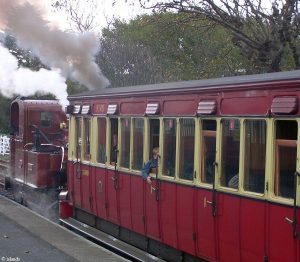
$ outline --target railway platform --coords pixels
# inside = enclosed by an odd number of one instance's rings
[[[0,195],[0,260],[5,262],[12,261],[24,262],[31,261],[29,262],[41,261],[45,262],[56,261],[109,261],[127,261],[127,260],[93,243],[70,231],[46,219],[26,208]]]

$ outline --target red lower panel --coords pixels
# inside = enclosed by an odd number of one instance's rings
[[[80,178],[81,184],[81,196],[82,202],[81,207],[87,211],[91,212],[91,208],[92,198],[90,187],[90,175],[91,177],[90,171],[90,167],[86,165],[81,165],[81,180]]]
[[[265,224],[265,202],[255,201],[247,199],[241,198],[240,209],[240,233],[241,241],[240,239],[241,247],[241,260],[246,262],[259,261],[263,261],[265,256],[265,237],[266,233]]]
[[[269,227],[269,235],[268,239],[269,247],[269,261],[284,262],[288,261],[291,262],[299,262],[300,257],[297,251],[299,252],[299,244],[300,246],[299,238],[294,240],[293,235],[293,229],[292,224],[288,223],[285,218],[287,217],[291,219],[293,218],[293,211],[292,207],[284,207],[279,205],[269,204],[268,213],[269,211],[269,219],[268,223]],[[299,209],[298,211],[298,222],[299,220]]]
[[[72,206],[74,203],[74,166],[73,162],[69,161],[68,160],[67,169],[67,183],[69,195],[69,202]]]
[[[222,194],[219,193],[217,202],[218,210],[218,231],[219,229],[218,236],[220,261],[236,262],[240,261],[240,240],[239,242],[240,231],[239,227],[240,217],[239,209],[240,203],[240,198],[235,196]]]
[[[158,203],[159,203],[156,199],[156,194],[154,190],[153,189],[157,187],[156,182],[155,180],[152,180],[152,185],[147,184],[144,180],[144,182],[146,187],[145,190],[145,214],[146,232],[147,236],[154,239],[159,240],[160,240],[159,220],[158,209]],[[152,186],[152,190],[151,189]]]
[[[177,229],[176,206],[176,184],[172,183],[161,183],[160,192],[160,208],[161,220],[162,238],[164,243],[171,246],[176,248],[178,247],[177,236]]]
[[[119,197],[120,218],[120,225],[128,229],[132,229],[131,216],[131,204],[130,200],[131,192],[131,187],[134,192],[135,188],[136,187],[132,187],[131,180],[131,175],[124,174],[120,174],[119,179],[119,189],[118,187],[120,199]]]
[[[74,175],[73,173],[74,179],[74,195],[73,193],[74,201],[74,205],[78,206],[76,207],[80,207],[82,206],[81,193],[81,164],[79,163],[75,163],[74,166]]]
[[[93,193],[94,207],[95,205],[97,211],[96,212],[97,216],[103,218],[103,219],[107,219],[106,201],[106,192],[107,188],[106,183],[106,170],[101,168],[95,168],[95,174],[92,187],[93,187]]]
[[[196,188],[197,193],[197,197],[195,209],[197,212],[196,218],[197,240],[197,247],[198,247],[197,251],[198,255],[206,259],[211,261],[215,261],[217,256],[216,245],[216,224],[217,216],[214,217],[212,214],[212,205],[210,204],[212,201],[212,191],[208,190],[197,190]]]
[[[116,184],[114,183],[115,175],[115,171],[113,170],[107,170],[107,199],[108,213],[108,217],[107,215],[108,220],[119,225],[118,206],[118,188],[116,188]]]
[[[194,203],[194,191],[193,187],[183,186],[177,186],[177,226],[178,244],[178,248],[190,254],[195,255],[195,244],[196,236],[194,228],[194,207],[193,209]]]
[[[131,179],[131,188],[130,193],[131,209],[132,229],[136,232],[141,234],[145,234],[145,227],[144,200],[144,183],[145,183],[141,178],[140,176],[132,176]]]

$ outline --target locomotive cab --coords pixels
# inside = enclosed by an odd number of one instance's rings
[[[55,188],[64,186],[66,181],[66,177],[63,172],[65,159],[65,147],[66,143],[64,130],[60,129],[60,124],[67,121],[61,106],[56,100],[29,100],[18,98],[11,103],[11,180],[20,184],[24,184],[32,188],[42,189],[43,188]]]

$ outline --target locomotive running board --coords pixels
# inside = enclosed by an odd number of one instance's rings
[[[67,228],[69,228],[81,234],[85,237],[94,241],[98,243],[102,246],[121,256],[131,260],[132,261],[151,262],[155,261],[159,262],[163,262],[163,260],[126,243],[114,237],[94,228],[87,225],[72,218],[68,218],[66,219],[59,219],[61,224]]]

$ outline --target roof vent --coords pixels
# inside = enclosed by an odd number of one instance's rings
[[[211,115],[216,113],[217,111],[217,101],[215,100],[203,100],[199,102],[197,110],[197,115]]]
[[[81,110],[81,114],[86,115],[90,113],[90,107],[91,109],[90,105],[83,105]]]
[[[159,112],[159,103],[148,103],[146,108],[145,115],[157,115]]]
[[[74,107],[73,114],[80,114],[81,110],[81,105],[75,105]]]
[[[107,115],[115,115],[117,112],[117,104],[111,104],[109,105],[108,106],[107,111]]]
[[[298,111],[298,97],[294,96],[295,97],[282,96],[280,97],[275,97],[272,102],[271,109],[272,114],[296,114]]]

